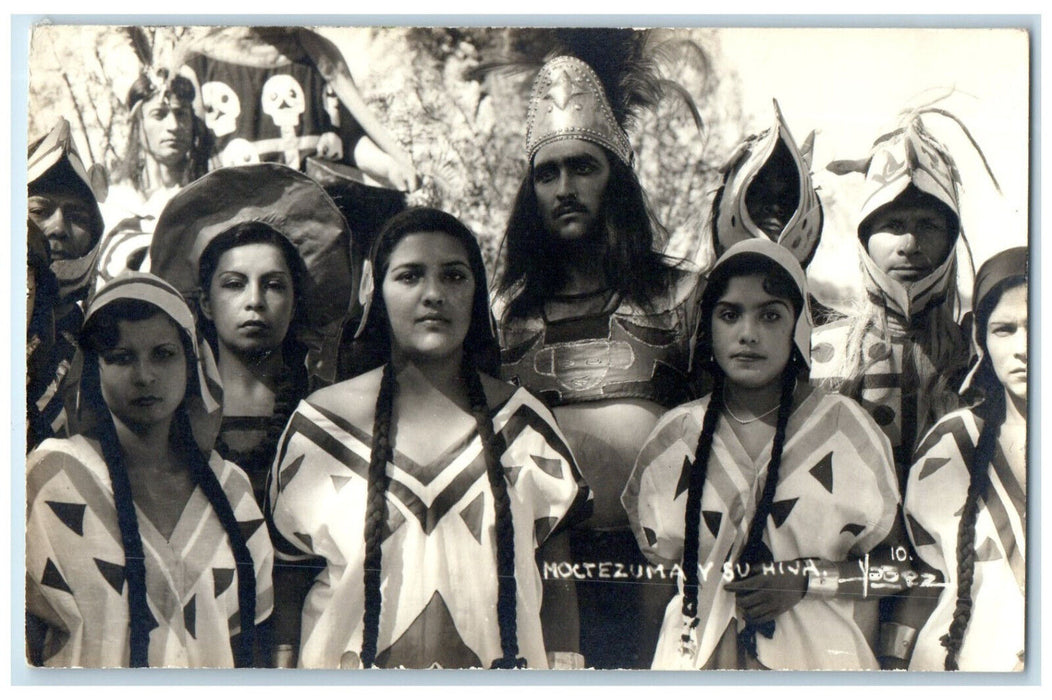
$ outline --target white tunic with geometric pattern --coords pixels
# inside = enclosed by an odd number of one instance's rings
[[[770,553],[769,561],[789,562],[806,556],[837,562],[867,553],[889,534],[899,501],[888,440],[865,411],[848,398],[815,390],[790,414],[778,481],[763,540]],[[689,658],[680,652],[683,631],[682,587],[667,608],[653,668],[699,669],[706,664],[730,624],[741,625],[734,594],[724,589],[723,567],[733,567],[741,553],[770,461],[771,443],[753,460],[745,451],[725,416],[721,416],[714,435],[701,504],[697,649]],[[679,566],[683,558],[686,494],[702,424],[709,396],[670,411],[663,417],[643,447],[622,499],[643,553],[656,564]],[[776,669],[828,670],[877,669],[877,661],[853,617],[855,605],[850,599],[805,598],[777,617],[773,638],[757,635],[758,661],[766,667]]]
[[[44,657],[48,666],[101,668],[130,665],[128,593],[124,575],[125,559],[108,469],[96,447],[83,436],[50,440],[43,442],[27,459],[27,610],[48,623]],[[147,603],[154,622],[149,634],[149,667],[234,667],[231,637],[240,632],[238,585],[235,561],[225,531],[202,490],[195,487],[169,539],[165,539],[140,510],[137,515],[146,563]],[[272,567],[273,552],[265,524],[246,475],[234,464],[224,461],[214,451],[208,461],[231,505],[253,559],[256,579],[256,622],[269,618],[273,607]]]
[[[502,656],[498,625],[494,506],[479,435],[474,428],[430,464],[420,465],[394,449],[393,463],[388,463],[387,520],[382,539],[381,611],[376,665],[381,666],[427,667],[432,664],[487,667]],[[270,488],[273,522],[280,536],[275,545],[278,557],[286,561],[322,557],[326,565],[307,595],[302,614],[300,666],[310,668],[337,668],[361,653],[364,599],[364,532],[371,437],[342,417],[303,401],[294,413],[281,443]],[[502,406],[490,410],[508,486],[514,532],[518,653],[534,668],[547,667],[540,620],[541,580],[533,554],[563,519],[580,511],[589,496],[563,437],[543,403],[520,388]],[[435,651],[435,639],[443,640],[437,656],[425,656],[423,645]]]
[[[971,594],[973,608],[958,657],[960,671],[1007,671],[1023,669],[1025,637],[1026,486],[1013,473],[1001,444],[997,446],[988,470],[990,480],[979,508],[974,532],[975,564]],[[906,525],[917,556],[942,574],[945,585],[936,607],[919,633],[909,667],[913,670],[943,670],[947,652],[940,639],[949,629],[957,599],[957,554],[958,526],[969,483],[969,469],[981,428],[980,420],[969,410],[964,409],[945,415],[920,444],[916,460],[910,472],[904,502]]]

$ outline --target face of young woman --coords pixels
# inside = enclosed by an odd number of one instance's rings
[[[1018,285],[1004,291],[989,317],[986,330],[986,346],[997,378],[1011,396],[1024,402],[1027,398],[1028,356],[1027,346],[1028,330],[1027,289],[1025,285]]]
[[[116,346],[100,353],[99,362],[100,381],[103,399],[114,416],[124,424],[132,428],[146,428],[170,419],[184,398],[187,381],[187,362],[183,345],[176,325],[161,312],[141,321],[118,321],[119,339]]]
[[[237,353],[255,354],[276,350],[283,342],[294,314],[294,293],[292,275],[280,249],[269,243],[252,243],[229,249],[220,256],[206,296],[202,302],[202,312],[213,322],[220,344]]]
[[[391,254],[387,271],[382,282],[382,293],[390,324],[392,352],[409,358],[438,359],[451,356],[461,351],[470,325],[476,281],[473,276],[467,253],[459,240],[447,234],[438,232],[422,232],[408,235],[397,244]]]
[[[763,288],[762,276],[748,276],[731,278],[725,292],[715,305],[711,322],[713,348],[715,359],[724,372],[732,388],[759,389],[778,382],[790,356],[795,318],[790,301],[770,295]]]

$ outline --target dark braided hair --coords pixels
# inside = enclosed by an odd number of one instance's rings
[[[700,433],[688,485],[685,519],[683,568],[685,578],[682,615],[693,618],[697,616],[698,592],[700,588],[698,573],[698,552],[700,544],[701,504],[713,439],[720,415],[724,410],[726,375],[713,358],[712,333],[712,318],[716,303],[723,297],[731,279],[744,276],[760,276],[764,292],[789,301],[797,319],[804,306],[803,296],[788,272],[764,255],[749,252],[735,255],[713,268],[701,302],[702,327],[699,351],[709,358],[707,362],[714,383]],[[738,563],[755,566],[770,554],[762,544],[762,537],[777,485],[788,420],[791,413],[797,377],[804,364],[799,352],[794,346],[781,377],[781,392],[771,456],[764,485]],[[756,626],[748,624],[739,635],[739,642],[752,656],[756,657]],[[765,634],[773,633],[773,621],[761,627]]]
[[[749,527],[748,536],[737,562],[748,565],[750,569],[765,560],[771,552],[762,544],[762,539],[778,482],[787,423],[791,412],[797,372],[794,361],[790,360],[782,376],[782,388],[771,457],[767,470],[764,487]],[[774,620],[761,626],[748,623],[739,635],[739,641],[743,647],[753,658],[757,658],[756,635],[759,630],[770,637],[774,630]]]
[[[714,434],[723,409],[725,378],[724,373],[716,368],[712,393],[706,410],[693,461],[687,493],[685,520],[683,567],[685,579],[682,610],[684,616],[692,618],[697,616],[698,593],[700,588],[698,569],[698,553],[700,542],[701,501]]]
[[[393,440],[391,433],[393,407],[396,385],[393,367],[388,363],[383,369],[375,410],[372,445],[368,475],[367,498],[365,529],[363,638],[361,652],[361,663],[366,668],[371,668],[376,659],[382,596],[380,589],[382,557],[381,545],[384,524],[387,518],[386,492],[389,480],[386,473],[386,464],[392,458]]]
[[[1001,428],[1006,416],[1005,390],[996,377],[986,346],[986,331],[989,317],[1006,289],[1026,282],[1025,277],[1017,276],[1006,280],[992,290],[979,302],[975,311],[975,323],[979,342],[984,352],[983,363],[976,375],[976,383],[984,398],[981,404],[972,410],[983,422],[969,469],[969,483],[958,527],[956,554],[957,558],[957,597],[952,619],[948,631],[940,640],[947,651],[944,667],[949,671],[958,670],[958,657],[970,619],[973,605],[972,592],[976,554],[975,547],[975,529],[981,502],[985,497],[989,482],[989,467],[996,451]]]
[[[462,377],[466,385],[473,415],[480,438],[486,463],[487,475],[494,499],[495,515],[498,592],[497,611],[502,657],[493,662],[491,668],[525,668],[526,660],[518,656],[514,532],[507,485],[504,470],[499,460],[500,451],[489,414],[488,404],[480,376],[470,359],[466,355],[462,367]]]
[[[964,506],[958,527],[956,555],[957,559],[957,581],[956,604],[948,631],[940,640],[947,651],[944,670],[952,671],[959,670],[957,657],[962,645],[965,632],[970,621],[973,603],[972,594],[976,553],[975,546],[975,529],[980,503],[984,497],[989,483],[988,469],[994,454],[1005,414],[1003,395],[999,400],[991,397],[992,402],[999,403],[1000,418],[992,416],[984,422],[969,470],[969,483]]]
[[[105,306],[88,320],[82,330],[80,343],[85,352],[85,366],[83,376],[83,401],[100,418],[93,431],[101,446],[114,493],[114,500],[125,558],[125,574],[129,590],[130,648],[129,666],[144,667],[148,665],[149,632],[155,622],[149,610],[147,599],[145,557],[127,469],[114,422],[102,396],[98,360],[98,352],[119,342],[118,321],[123,320],[140,321],[165,312],[153,304],[137,299],[120,299]],[[234,557],[238,576],[238,597],[241,628],[238,647],[232,649],[236,667],[252,666],[255,634],[256,581],[252,557],[228,499],[207,461],[207,455],[197,449],[184,401],[176,408],[168,444],[188,460],[194,485],[202,489],[225,531]],[[188,366],[187,375],[188,391],[196,390],[197,377],[192,346],[185,334],[178,329]]]
[[[506,480],[499,458],[498,439],[493,430],[486,396],[478,373],[469,357],[465,356],[461,376],[466,385],[473,415],[483,448],[488,478],[493,494],[495,508],[498,593],[497,613],[502,653],[501,657],[493,662],[492,668],[519,668],[525,666],[525,659],[518,657],[514,533]],[[368,478],[366,520],[364,534],[365,541],[364,578],[365,588],[361,660],[364,667],[370,668],[376,661],[382,598],[380,590],[382,562],[381,540],[387,516],[386,493],[389,481],[385,467],[393,452],[392,419],[394,399],[397,387],[392,366],[388,363],[383,370],[376,404]]]

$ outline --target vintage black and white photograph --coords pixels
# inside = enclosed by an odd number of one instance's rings
[[[1031,34],[1026,26],[928,27],[591,26],[264,26],[248,19],[241,25],[34,24],[28,50],[25,423],[13,422],[25,441],[25,663],[29,668],[170,668],[938,671],[1026,672],[1036,662],[1027,643],[1028,412]]]

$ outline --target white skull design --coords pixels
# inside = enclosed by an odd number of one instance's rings
[[[298,126],[301,114],[305,111],[304,91],[296,79],[286,74],[278,74],[268,79],[264,85],[261,100],[264,113],[270,116],[278,128]]]
[[[228,84],[220,81],[213,81],[202,84],[202,98],[206,112],[205,121],[208,128],[212,130],[218,138],[235,132],[237,119],[241,112],[239,97]]]
[[[258,153],[254,145],[245,139],[239,138],[235,138],[229,142],[220,155],[220,163],[222,167],[227,167],[251,164],[260,162]]]

